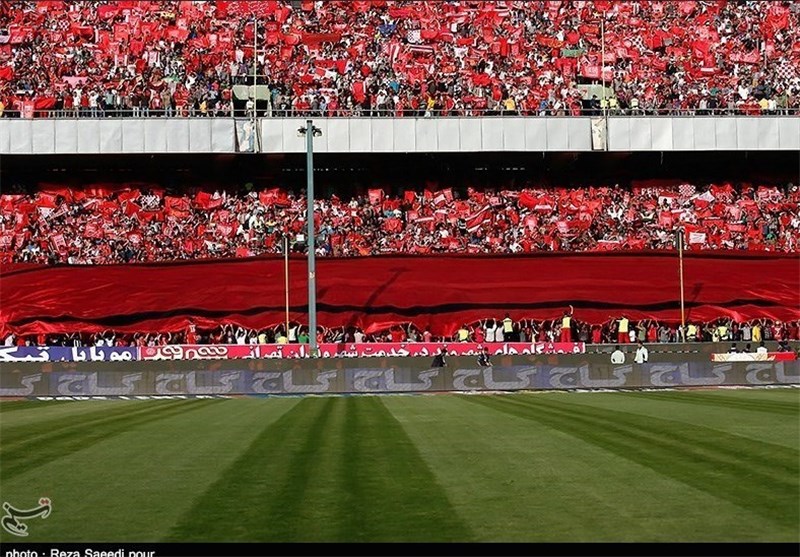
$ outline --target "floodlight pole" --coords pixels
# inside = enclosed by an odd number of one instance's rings
[[[678,232],[679,269],[680,293],[681,323],[681,341],[686,342],[685,312],[684,291],[684,274],[683,255],[684,233],[683,227],[679,227]]]
[[[306,141],[307,187],[306,195],[307,199],[307,240],[308,252],[307,256],[308,264],[308,304],[309,326],[309,341],[310,355],[315,358],[318,354],[317,337],[316,288],[315,251],[314,196],[313,168],[313,139],[315,135],[321,135],[321,130],[313,126],[313,121],[308,118],[306,128],[300,128],[300,133],[305,135]]]
[[[288,235],[284,234],[283,242],[284,260],[285,288],[285,311],[286,333],[288,339],[289,323],[290,323],[289,316],[289,240]]]

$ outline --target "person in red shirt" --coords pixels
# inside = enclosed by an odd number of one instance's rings
[[[81,92],[80,103],[80,112],[81,116],[88,116],[89,110],[89,100],[88,95],[85,89]]]
[[[790,340],[800,340],[800,322],[796,321],[792,321],[788,326],[788,336]]]
[[[186,344],[192,345],[197,343],[196,325],[191,321],[190,321],[185,334],[185,340]]]
[[[66,91],[63,96],[63,106],[65,113],[71,117],[74,106],[73,105],[73,98],[72,94],[68,91]]]
[[[658,329],[655,321],[649,320],[649,325],[647,329],[647,339],[648,343],[653,343],[657,342],[658,336]]]
[[[391,342],[396,343],[400,343],[406,340],[405,333],[400,326],[396,326],[391,329],[390,334],[391,338]]]
[[[428,343],[432,342],[432,335],[428,329],[429,328],[426,328],[422,336],[423,342]]]

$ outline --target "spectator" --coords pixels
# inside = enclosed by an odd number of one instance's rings
[[[616,365],[625,363],[625,355],[621,350],[619,345],[617,345],[611,355],[611,363]]]
[[[446,347],[442,347],[435,356],[433,361],[431,365],[435,368],[441,368],[447,366],[446,361]]]
[[[625,344],[630,341],[629,328],[629,320],[625,314],[617,321],[618,341],[621,344]]]
[[[560,340],[562,342],[572,342],[572,316],[574,312],[574,309],[572,305],[570,305],[569,310],[564,312],[561,323]]]
[[[648,350],[642,342],[638,342],[638,346],[635,355],[634,359],[635,363],[640,364],[646,363],[649,359],[649,354]]]

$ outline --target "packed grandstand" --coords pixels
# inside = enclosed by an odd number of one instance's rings
[[[508,254],[546,251],[675,250],[677,231],[684,230],[687,250],[717,249],[795,252],[800,248],[800,190],[797,185],[773,186],[729,183],[697,185],[644,180],[631,188],[613,187],[529,188],[480,191],[447,187],[405,191],[400,195],[389,195],[381,188],[370,188],[361,195],[341,199],[335,195],[315,202],[316,255],[341,257],[407,253],[424,255],[441,253]],[[304,192],[290,193],[280,188],[234,192],[205,190],[171,196],[156,184],[98,184],[81,190],[44,184],[34,193],[4,193],[0,199],[0,262],[99,264],[239,257],[282,253],[286,237],[292,252],[303,253],[306,249],[306,201]]]
[[[800,108],[800,6],[797,2],[657,1],[623,2],[597,1],[275,1],[63,1],[7,1],[0,4],[0,114],[4,116],[93,117],[118,116],[244,116],[249,107],[234,87],[256,82],[269,88],[268,98],[258,104],[259,116],[303,115],[332,116],[583,115],[607,111],[613,114],[785,114]],[[596,86],[602,80],[607,86],[606,93]]]

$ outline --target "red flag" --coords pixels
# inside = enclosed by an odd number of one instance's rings
[[[402,231],[402,223],[399,219],[395,218],[389,218],[383,221],[383,226],[384,230],[391,233],[397,233]]]
[[[236,232],[233,226],[218,223],[216,226],[216,230],[219,235],[226,237],[231,237]]]
[[[534,209],[538,203],[538,199],[533,195],[526,191],[522,191],[518,198],[518,202],[519,206],[530,209]]]
[[[438,191],[433,197],[433,202],[435,206],[443,205],[447,203],[452,202],[453,198],[452,189],[448,188]]]
[[[56,208],[56,195],[40,192],[36,203],[38,207],[49,208]]]
[[[134,202],[130,201],[124,204],[124,212],[126,216],[138,215],[142,208]]]
[[[278,188],[271,188],[273,189],[263,191],[259,193],[259,201],[263,204],[268,206],[272,205],[284,207],[289,207],[291,203],[286,193]]]
[[[66,253],[67,249],[67,245],[63,234],[58,234],[51,236],[50,241],[54,248],[60,253]]]
[[[206,192],[198,192],[194,199],[194,204],[199,208],[207,210],[214,209],[221,207],[223,203],[223,199],[222,196],[215,198],[210,194]]]
[[[466,218],[466,223],[468,231],[473,232],[482,226],[483,223],[487,221],[491,221],[491,213],[489,205],[485,205],[482,209],[471,215]]]
[[[381,189],[368,189],[368,195],[369,201],[371,205],[376,205],[381,203],[384,197],[384,191]]]
[[[181,197],[166,196],[165,199],[165,214],[173,216],[177,218],[187,218],[190,214],[190,205],[188,199]]]
[[[103,238],[104,234],[101,223],[97,221],[91,221],[86,224],[84,231],[84,236],[91,238]]]

